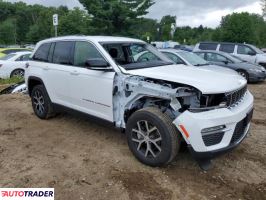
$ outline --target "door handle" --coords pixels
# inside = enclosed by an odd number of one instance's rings
[[[69,74],[74,75],[76,76],[80,74],[76,71],[74,71]]]

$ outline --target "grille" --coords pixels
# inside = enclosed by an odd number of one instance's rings
[[[246,118],[245,118],[237,124],[234,132],[230,143],[232,144],[236,143],[244,136],[245,132],[246,129],[252,118],[253,113],[253,109],[247,116]]]
[[[232,107],[236,105],[243,97],[246,94],[247,90],[247,85],[244,85],[246,86],[242,88],[233,92],[229,93],[226,94],[227,104],[228,107]]]
[[[202,136],[204,143],[206,146],[210,146],[218,144],[222,141],[224,134],[224,132],[220,132],[212,134]]]

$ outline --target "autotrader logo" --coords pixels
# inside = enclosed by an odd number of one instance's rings
[[[0,191],[0,200],[41,200],[54,200],[54,189],[52,188],[1,188]]]

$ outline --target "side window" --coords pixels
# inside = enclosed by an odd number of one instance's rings
[[[225,57],[214,53],[207,53],[206,55],[206,59],[207,61],[220,62],[226,62],[229,60]]]
[[[196,54],[205,60],[205,53],[201,53],[197,52],[194,54]]]
[[[95,46],[88,42],[76,42],[75,45],[74,60],[74,64],[75,66],[79,66],[84,67],[86,65],[86,61],[89,59],[101,58],[104,59],[102,55],[100,53],[95,47]]]
[[[137,60],[137,62],[147,62],[157,60],[159,60],[155,55],[150,52],[146,52],[142,54]]]
[[[21,56],[17,59],[15,60],[18,61],[28,61],[30,57],[31,54],[28,54]]]
[[[58,64],[68,65],[72,65],[73,64],[72,53],[73,48],[74,44],[74,42],[67,41],[64,41],[60,42],[56,42],[54,50],[53,59],[53,63]]]
[[[238,49],[237,52],[238,54],[249,55],[256,55],[256,52],[254,50],[247,46],[243,45],[238,45]]]
[[[52,43],[48,43],[41,45],[36,52],[33,57],[33,60],[39,61],[48,62],[48,55],[51,44]]]
[[[163,52],[166,56],[172,60],[177,64],[184,64],[183,60],[174,54],[172,53],[167,52]]]
[[[231,44],[222,44],[221,43],[220,48],[219,50],[223,52],[229,53],[233,53],[235,48],[235,45]]]
[[[218,45],[217,43],[202,43],[199,45],[199,49],[204,50],[216,50]]]

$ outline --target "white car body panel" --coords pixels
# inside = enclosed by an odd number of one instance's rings
[[[197,68],[193,66],[179,65],[171,65],[167,66],[157,67],[152,68],[133,70],[127,72],[133,75],[143,76],[160,80],[164,80],[174,82],[190,85],[198,89],[204,94],[220,93],[229,92],[233,91],[239,88],[244,86],[247,82],[244,78],[234,73],[228,73],[228,71],[222,72],[222,70],[216,71],[211,69],[201,68]],[[211,83],[217,83],[215,84],[209,84]]]
[[[15,61],[19,58],[24,55],[31,54],[31,52],[16,52],[18,53],[13,53],[15,56],[7,60],[0,60],[0,65],[3,65],[0,68],[0,78],[5,79],[10,78],[12,72],[17,69],[21,69],[25,70],[26,69],[25,66],[27,62],[28,61]]]
[[[192,113],[187,111],[180,115],[174,122],[177,128],[179,129],[187,143],[192,145],[195,151],[200,152],[205,152],[212,151],[216,149],[221,149],[227,147],[230,143],[233,134],[237,123],[246,117],[248,113],[252,110],[254,98],[249,91],[245,96],[241,103],[239,103],[237,107],[230,109],[230,110],[226,108],[222,109],[218,109],[201,113]],[[205,128],[213,127],[214,123],[217,126],[222,125],[226,125],[226,130],[223,139],[219,144],[208,147],[203,143],[201,131]],[[180,125],[185,125],[186,129],[191,136],[188,139],[180,128]],[[248,125],[246,132],[247,133],[249,126]],[[187,122],[190,121],[190,123]]]

